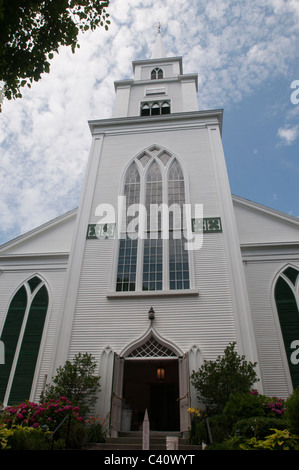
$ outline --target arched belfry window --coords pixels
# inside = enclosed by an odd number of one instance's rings
[[[140,110],[140,115],[143,116],[153,116],[170,114],[170,101],[159,101],[151,102],[149,101],[145,103],[141,103]]]
[[[184,217],[185,213],[183,206],[186,202],[186,194],[185,181],[181,165],[175,156],[160,147],[153,146],[140,154],[134,159],[125,174],[122,194],[126,197],[126,208],[127,214],[123,214],[122,221],[126,220],[127,227],[122,226],[119,247],[116,286],[117,291],[149,291],[190,289],[189,266],[189,254],[185,247],[186,241],[184,237],[185,222]],[[133,206],[136,210],[132,211]]]
[[[163,79],[163,70],[160,68],[157,67],[155,68],[151,71],[151,77],[152,81],[154,79]]]
[[[1,334],[1,340],[4,344],[5,348],[5,364],[0,366],[0,402],[7,404],[13,404],[29,399],[31,390],[43,332],[45,320],[48,308],[49,299],[47,287],[43,281],[39,276],[34,276],[23,284],[14,295],[9,306]]]
[[[299,386],[299,269],[289,266],[288,265],[279,276],[276,282],[274,292],[276,305],[287,357],[292,381],[294,388]]]

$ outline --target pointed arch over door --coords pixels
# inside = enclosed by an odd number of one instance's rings
[[[173,358],[177,358],[183,355],[182,351],[181,351],[172,343],[170,341],[163,338],[158,333],[153,325],[150,325],[146,332],[139,338],[134,341],[130,344],[126,346],[124,350],[121,352],[121,356],[125,358],[147,358],[156,359],[168,357]]]
[[[6,351],[5,366],[0,368],[0,400],[5,404],[13,404],[29,399],[32,387],[45,321],[48,309],[49,299],[48,290],[43,280],[38,276],[33,276],[20,287],[13,297],[10,303],[1,335],[1,341],[4,343]]]
[[[276,306],[282,334],[292,382],[294,389],[299,385],[299,269],[292,266],[287,266],[279,275],[275,283],[274,292]]]

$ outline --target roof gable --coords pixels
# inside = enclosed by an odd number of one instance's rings
[[[72,239],[77,213],[77,208],[40,226],[23,235],[20,236],[0,246],[0,256],[17,255],[60,253],[69,253],[70,251]]]
[[[299,219],[250,201],[233,195],[233,203],[240,242],[241,245],[254,244],[283,243],[299,243]]]

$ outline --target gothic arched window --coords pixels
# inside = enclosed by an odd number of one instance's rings
[[[155,146],[145,151],[133,160],[125,176],[123,194],[126,198],[126,209],[131,218],[124,214],[122,220],[126,220],[127,228],[122,227],[119,245],[118,267],[116,279],[116,291],[143,291],[190,289],[189,268],[189,254],[185,247],[184,230],[185,226],[183,206],[186,202],[185,195],[185,184],[183,172],[180,163],[171,153]],[[132,209],[132,204],[135,204],[135,213]],[[137,210],[136,205],[140,202],[140,206]],[[132,220],[135,224],[133,228]]]
[[[5,347],[5,364],[0,366],[0,401],[9,404],[14,404],[29,399],[33,381],[42,335],[49,302],[48,293],[45,283],[38,276],[34,276],[22,285],[11,300],[1,335],[1,340]]]
[[[289,266],[281,273],[276,282],[274,293],[277,310],[283,338],[291,376],[294,388],[299,385],[299,270]]]
[[[163,79],[163,70],[160,68],[157,67],[155,68],[151,71],[151,79]]]

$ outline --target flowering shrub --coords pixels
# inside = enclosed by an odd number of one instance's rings
[[[79,413],[79,409],[77,406],[73,407],[70,401],[65,397],[60,397],[60,400],[50,400],[47,402],[40,404],[27,401],[19,404],[7,407],[2,413],[2,420],[6,425],[9,428],[15,425],[25,426],[34,428],[38,428],[46,426],[49,430],[53,431],[57,426],[67,415],[74,420],[81,422],[83,420]]]
[[[188,408],[188,412],[190,413],[191,417],[199,417],[201,416],[201,412],[202,410],[198,408]]]
[[[278,417],[284,414],[285,410],[285,404],[284,400],[279,398],[273,397],[274,398],[269,398],[269,401],[266,401],[263,406],[264,406],[265,413],[268,414],[274,415]]]
[[[105,442],[105,424],[102,419],[101,417],[90,417],[85,420],[85,423],[88,430],[87,437],[87,441],[91,443],[92,442],[94,443]]]

